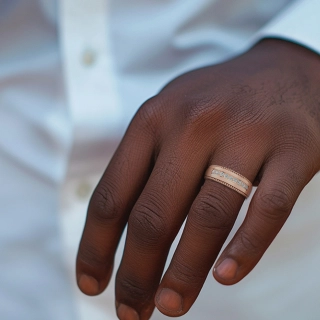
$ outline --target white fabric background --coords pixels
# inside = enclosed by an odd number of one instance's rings
[[[320,1],[260,0],[170,0],[161,2],[154,0],[60,0],[0,0],[0,207],[1,211],[0,234],[0,320],[80,319],[85,320],[115,319],[112,284],[102,297],[91,298],[81,295],[75,287],[74,274],[74,262],[89,197],[133,114],[142,102],[154,94],[167,82],[175,76],[190,69],[222,61],[243,51],[262,37],[270,35],[286,38],[320,52],[319,19]],[[216,283],[210,276],[199,299],[185,319],[260,320],[268,319],[309,320],[319,319],[320,280],[316,273],[320,262],[318,230],[320,225],[318,190],[320,183],[318,175],[307,187],[297,204],[291,218],[257,267],[245,280],[233,287],[224,287]],[[159,313],[153,319],[164,319]]]

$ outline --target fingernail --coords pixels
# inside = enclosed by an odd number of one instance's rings
[[[123,320],[139,320],[139,316],[137,312],[133,309],[130,307],[123,304],[119,304],[117,309],[117,313],[118,319]]]
[[[84,274],[82,274],[79,279],[78,283],[79,287],[85,294],[90,295],[97,295],[99,292],[99,285],[98,281],[91,276]]]
[[[235,278],[238,269],[238,265],[236,261],[230,258],[227,258],[219,264],[214,270],[215,273],[221,278],[227,280],[231,280]]]
[[[182,311],[183,305],[183,300],[181,296],[181,295],[172,290],[167,288],[163,288],[157,298],[157,303],[158,303],[160,307],[169,311],[177,313]]]

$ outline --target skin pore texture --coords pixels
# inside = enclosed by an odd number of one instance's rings
[[[77,277],[79,288],[87,295],[97,295],[106,288],[112,272],[115,252],[123,230],[128,225],[125,248],[116,279],[116,304],[118,317],[122,320],[138,319],[145,320],[150,318],[155,307],[167,316],[180,316],[188,311],[196,299],[208,274],[213,267],[213,275],[218,282],[227,285],[232,285],[240,281],[253,269],[284,224],[303,188],[320,169],[320,57],[310,50],[296,44],[276,39],[265,39],[242,55],[224,63],[195,70],[182,75],[172,81],[155,96],[143,104],[137,112],[95,191],[90,201],[87,219],[79,249],[77,261]],[[220,165],[240,173],[258,187],[252,199],[245,220],[223,252],[218,255],[236,219],[244,200],[243,196],[226,186],[204,178],[205,171],[212,164]],[[186,224],[179,244],[167,270],[161,277],[170,246],[187,216]]]

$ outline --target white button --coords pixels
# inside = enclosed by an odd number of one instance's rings
[[[82,57],[82,61],[83,65],[88,66],[88,67],[93,65],[96,61],[97,60],[97,56],[96,52],[91,49],[86,49],[83,54]]]
[[[84,181],[79,184],[76,190],[76,194],[79,199],[83,200],[87,200],[91,194],[92,192],[92,187],[88,182]]]

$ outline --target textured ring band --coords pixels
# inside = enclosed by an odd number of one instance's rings
[[[247,198],[249,196],[252,189],[252,183],[246,178],[240,174],[230,169],[221,166],[215,165],[210,165],[205,174],[205,178],[213,180],[226,186],[234,190]]]

